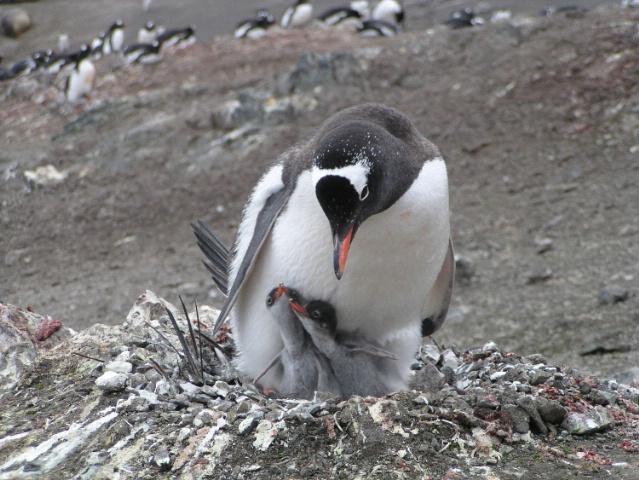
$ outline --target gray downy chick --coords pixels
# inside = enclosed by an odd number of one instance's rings
[[[279,327],[284,347],[279,354],[275,356],[263,372],[255,378],[254,383],[272,369],[277,369],[273,373],[280,378],[277,389],[277,394],[281,397],[312,399],[316,391],[329,392],[337,396],[341,395],[339,384],[331,368],[329,360],[315,346],[311,338],[289,306],[289,301],[298,301],[300,297],[298,292],[281,284],[268,294],[266,301],[270,313]]]
[[[368,396],[382,396],[401,389],[406,389],[407,385],[400,374],[396,361],[399,357],[383,349],[371,341],[354,333],[337,332],[337,325],[338,321],[335,310],[329,302],[314,300],[305,303],[292,299],[289,304],[293,311],[311,337],[314,344],[328,359],[340,385],[343,397],[347,398],[353,395]]]

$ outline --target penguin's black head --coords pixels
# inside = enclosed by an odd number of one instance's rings
[[[281,296],[285,294],[290,295],[289,289],[281,282],[280,285],[272,289],[267,296],[266,301],[266,305],[270,308],[277,302]]]
[[[345,122],[337,122],[319,138],[315,152],[312,174],[317,199],[330,224],[334,243],[334,269],[338,280],[342,276],[351,243],[358,229],[367,218],[389,208],[407,189],[402,180],[403,158],[407,157],[405,143],[384,126],[364,120],[352,120]]]
[[[289,305],[294,312],[299,316],[310,320],[323,332],[334,337],[337,329],[337,315],[333,306],[329,302],[318,300],[314,300],[310,301],[304,305],[298,300],[291,298]]]
[[[308,302],[305,308],[308,313],[308,317],[315,322],[322,329],[334,337],[337,327],[337,316],[334,307],[329,303],[324,301],[314,300],[309,302]]]

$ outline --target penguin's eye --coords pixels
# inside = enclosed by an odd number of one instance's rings
[[[369,193],[369,187],[366,185],[365,185],[362,190],[360,194],[360,201],[362,201],[366,199],[368,197]]]
[[[310,312],[311,317],[316,320],[320,318],[321,316],[320,312],[318,310],[314,310]]]
[[[269,307],[273,305],[274,301],[274,299],[272,295],[268,295],[266,300],[266,304],[268,308]]]
[[[298,294],[293,291],[294,290],[289,290],[289,294],[292,301],[298,302],[299,300]]]

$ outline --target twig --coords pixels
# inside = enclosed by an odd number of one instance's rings
[[[201,328],[201,324],[199,315],[199,311],[197,303],[197,300],[195,300],[195,307],[197,324],[199,344],[200,356],[200,365],[202,378],[204,381],[203,353],[202,346]]]
[[[169,309],[165,307],[167,313],[177,335],[182,347],[188,363],[191,369],[191,372],[198,377],[199,377],[199,373],[197,367],[187,343],[179,327],[175,318]],[[203,379],[199,378],[199,379],[200,381]]]
[[[82,357],[92,360],[97,361],[101,363],[106,363],[105,361],[94,357],[77,352],[70,352],[73,354]]]

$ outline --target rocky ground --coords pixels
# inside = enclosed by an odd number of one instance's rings
[[[255,385],[237,376],[223,353],[208,342],[192,342],[184,318],[175,307],[149,291],[140,297],[121,326],[94,325],[73,336],[69,330],[53,320],[22,309],[0,305],[0,347],[4,359],[0,373],[0,479],[45,478],[55,479],[258,478],[396,478],[445,479],[594,478],[635,479],[639,446],[639,389],[594,377],[551,362],[539,354],[522,357],[502,350],[492,342],[461,352],[454,347],[442,350],[431,344],[424,345],[413,366],[415,374],[411,390],[379,398],[355,396],[346,400],[319,393],[312,401],[265,397]],[[203,307],[199,317],[203,327],[211,327],[218,311]],[[232,347],[232,334],[225,333],[217,339],[224,350]],[[164,307],[170,310],[183,334],[183,347]],[[197,352],[203,352],[201,364]]]
[[[440,344],[455,344],[463,352],[491,341],[520,358],[539,353],[552,365],[563,364],[605,381],[639,365],[638,301],[639,251],[639,55],[638,10],[610,6],[579,14],[561,14],[550,17],[521,13],[506,22],[462,30],[415,28],[393,39],[355,39],[350,33],[315,30],[275,32],[261,42],[240,42],[224,37],[165,54],[165,61],[153,66],[122,67],[114,57],[97,62],[98,82],[88,101],[72,106],[61,101],[59,80],[32,76],[0,84],[0,249],[1,257],[0,300],[50,315],[77,330],[99,323],[119,326],[136,298],[148,288],[173,302],[180,293],[188,303],[219,305],[188,224],[202,218],[230,244],[247,194],[267,164],[288,146],[339,109],[367,101],[387,103],[407,113],[425,135],[440,147],[449,164],[453,237],[459,257],[459,277],[449,318],[436,336]],[[609,433],[585,440],[584,449],[600,455],[621,445],[622,438]],[[25,173],[52,164],[64,178],[49,184],[25,180]],[[436,472],[447,472],[449,446]],[[540,459],[556,458],[553,451],[537,450]],[[451,436],[461,423],[451,419]],[[557,458],[555,466],[575,461]],[[57,366],[43,362],[45,372]]]

